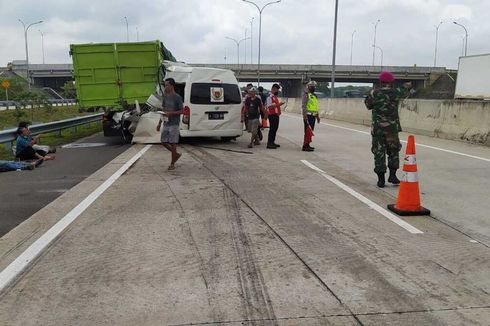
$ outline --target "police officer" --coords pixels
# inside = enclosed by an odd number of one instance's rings
[[[307,127],[310,126],[314,131],[315,123],[316,122],[320,123],[319,110],[318,103],[318,99],[315,93],[315,91],[317,84],[315,81],[311,81],[307,84],[307,88],[303,96],[302,103],[302,109],[304,124],[305,135],[303,144],[302,151],[306,151],[310,152],[314,151],[314,147],[309,146],[311,140],[307,139],[306,134]]]
[[[378,177],[377,186],[381,188],[385,186],[386,160],[386,155],[388,155],[388,167],[390,171],[388,182],[395,184],[399,184],[400,182],[395,173],[399,167],[399,152],[401,149],[401,144],[399,138],[399,133],[402,129],[400,124],[398,110],[400,100],[409,95],[409,91],[411,87],[411,83],[405,83],[402,88],[394,85],[395,79],[392,73],[387,71],[382,71],[379,76],[379,85],[370,91],[365,100],[365,104],[368,110],[372,110],[372,126],[371,130],[372,140],[372,146],[371,150],[374,156],[374,171]]]

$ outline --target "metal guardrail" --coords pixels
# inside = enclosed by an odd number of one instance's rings
[[[29,126],[29,130],[31,131],[31,135],[34,135],[53,132],[93,122],[100,121],[104,113],[99,113],[97,114],[75,118],[63,120],[41,124]],[[11,128],[0,132],[0,144],[7,143],[14,141],[17,137],[17,128]]]

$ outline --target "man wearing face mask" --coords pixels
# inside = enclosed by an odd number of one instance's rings
[[[271,92],[268,97],[266,101],[266,107],[268,111],[268,118],[270,126],[269,130],[267,148],[270,149],[275,149],[281,146],[275,143],[276,134],[279,126],[279,117],[281,114],[281,107],[286,102],[280,102],[278,98],[280,87],[278,84],[272,84]]]
[[[315,96],[315,91],[317,84],[315,81],[310,81],[307,85],[307,89],[303,96],[302,103],[302,109],[304,124],[305,136],[302,151],[313,152],[315,147],[311,147],[309,141],[306,136],[306,130],[309,125],[313,131],[316,122],[320,123],[320,118],[318,113],[319,109],[318,104],[318,99],[316,95]]]

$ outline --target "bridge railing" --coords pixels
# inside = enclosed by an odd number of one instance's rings
[[[8,100],[10,101],[0,101],[0,111],[9,110],[13,110],[17,108],[24,108],[24,105],[16,101],[12,101]],[[53,106],[66,106],[78,104],[76,99],[48,99],[47,101]],[[25,108],[29,109],[33,106],[31,104],[26,104]]]

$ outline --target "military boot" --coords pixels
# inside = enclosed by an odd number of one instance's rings
[[[377,186],[381,188],[383,188],[385,185],[385,174],[383,173],[377,173],[378,179]]]
[[[396,170],[394,170],[390,169],[390,173],[389,175],[388,182],[389,182],[396,185],[400,184],[400,180],[397,178],[396,174]]]

